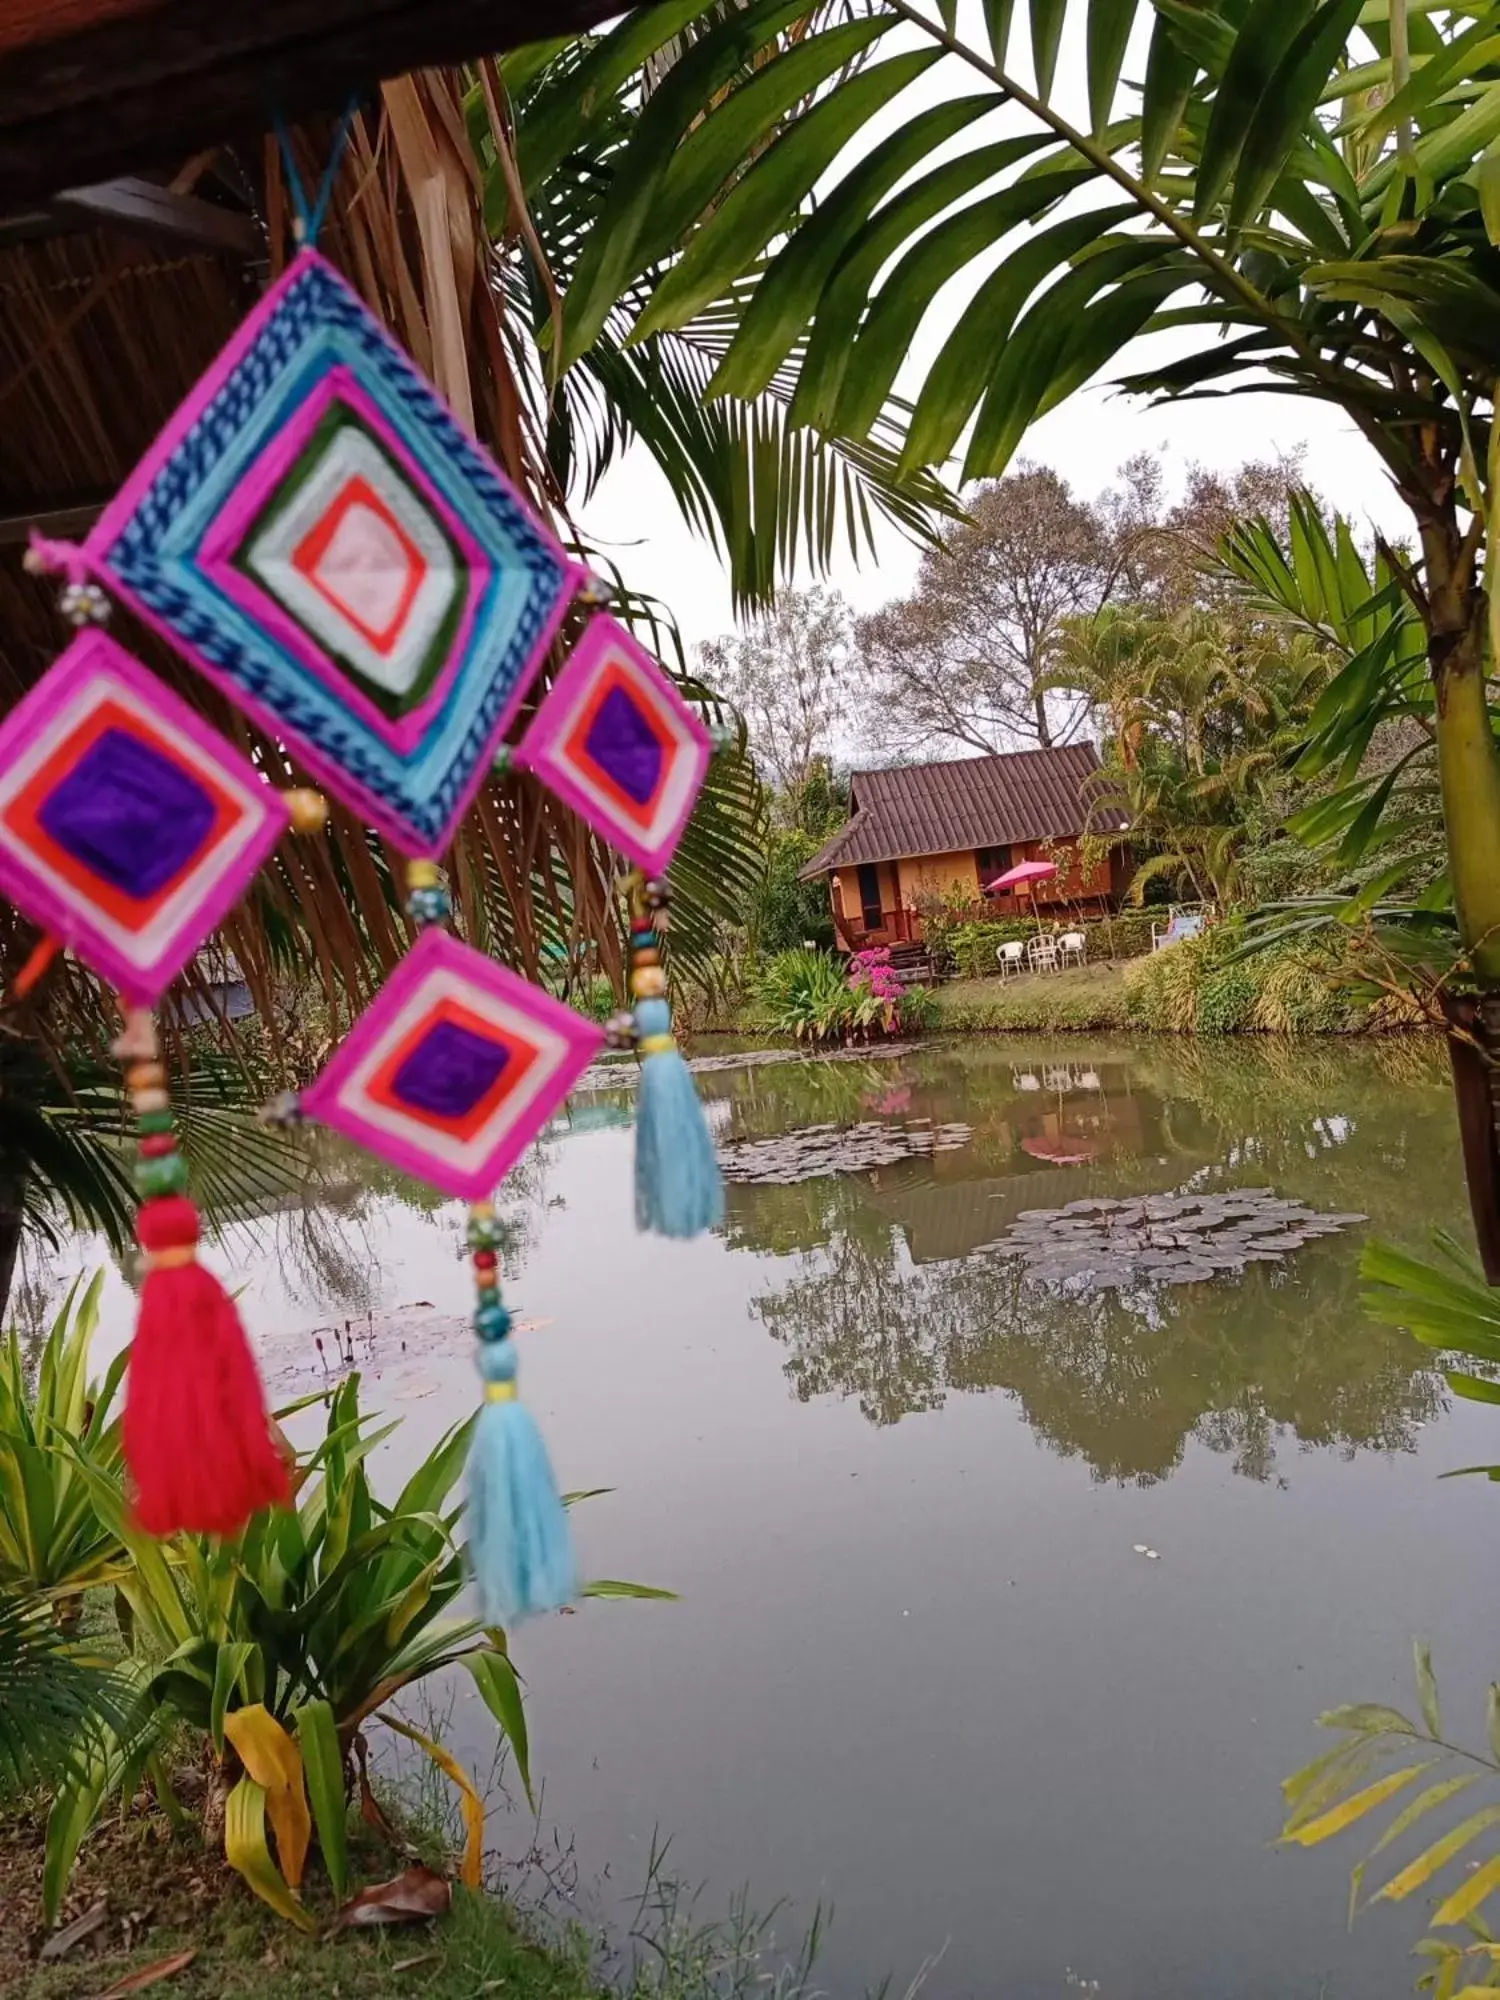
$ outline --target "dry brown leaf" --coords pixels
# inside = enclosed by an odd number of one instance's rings
[[[198,1954],[195,1947],[144,1967],[122,1979],[97,1996],[94,2000],[127,2000],[127,1996],[132,1995],[160,1982],[174,1977],[193,1963]]]
[[[451,1886],[447,1879],[418,1862],[390,1881],[372,1886],[358,1893],[338,1913],[333,1926],[334,1931],[355,1927],[365,1927],[428,1920],[446,1914],[451,1906]]]
[[[101,1899],[80,1915],[48,1937],[37,1954],[42,1963],[61,1959],[77,1945],[104,1925],[108,1915],[107,1900]]]

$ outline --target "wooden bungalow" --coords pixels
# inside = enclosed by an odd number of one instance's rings
[[[1084,857],[1079,845],[1086,831],[1099,834],[1122,831],[1128,823],[1123,813],[1098,795],[1099,758],[1092,744],[1083,744],[853,773],[850,820],[801,871],[803,880],[827,875],[838,943],[844,950],[922,942],[922,903],[955,897],[980,902],[985,886],[1024,860],[1056,861],[1058,873],[1033,885],[1030,897],[1019,901],[1008,893],[992,900],[1002,913],[1034,908],[1043,914],[1116,909],[1130,874],[1127,854],[1116,846],[1101,858]]]

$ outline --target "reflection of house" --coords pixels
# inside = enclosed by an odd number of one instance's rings
[[[1085,744],[854,773],[851,780],[852,818],[801,871],[804,880],[828,875],[835,924],[841,945],[886,944],[921,938],[920,900],[955,896],[978,900],[984,885],[1025,859],[1056,861],[1058,874],[1033,886],[1038,908],[1115,907],[1126,883],[1127,861],[1118,850],[1086,867],[1077,846],[1086,829],[1098,833],[1120,831],[1128,823],[1122,813],[1092,796],[1099,760],[1093,745]],[[1012,913],[1019,905],[1007,895],[997,907]]]

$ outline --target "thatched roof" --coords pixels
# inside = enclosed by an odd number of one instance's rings
[[[18,0],[0,12],[0,186],[8,203],[37,200],[63,188],[156,166],[172,170],[200,147],[254,141],[265,128],[269,108],[287,118],[340,109],[353,92],[417,68],[449,64],[583,29],[619,10],[612,0],[241,0],[69,0]]]

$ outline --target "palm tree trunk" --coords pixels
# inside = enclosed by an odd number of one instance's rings
[[[1489,604],[1462,564],[1456,528],[1443,521],[1422,524],[1428,591],[1428,654],[1435,691],[1435,726],[1446,839],[1458,926],[1478,994],[1443,996],[1466,1176],[1480,1259],[1490,1284],[1500,1286],[1500,757],[1488,708],[1487,667],[1500,653],[1500,588],[1494,588]],[[1492,527],[1486,575],[1499,576],[1500,532]],[[1497,439],[1491,453],[1491,493],[1495,495],[1500,443]]]

